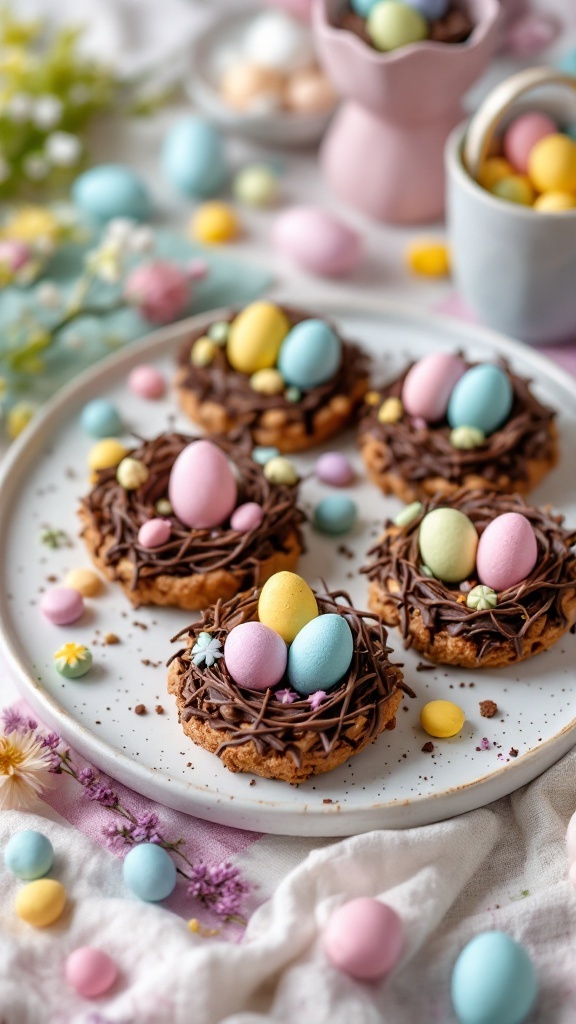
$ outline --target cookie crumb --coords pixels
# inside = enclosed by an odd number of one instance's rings
[[[256,784],[255,779],[251,779],[249,783],[250,786],[254,786]]]
[[[434,750],[434,744],[430,741],[429,741],[424,744],[422,748],[422,752],[428,753],[432,753]]]
[[[155,711],[157,715],[161,715],[165,712],[163,706],[159,704],[155,706]]]
[[[103,638],[103,645],[115,645],[120,643],[120,638],[114,633],[106,633]]]
[[[495,716],[498,712],[498,706],[494,701],[490,700],[484,700],[479,702],[480,712],[481,716],[485,718],[491,718]]]
[[[322,802],[324,803],[322,804],[332,804],[333,802],[334,801],[330,798],[324,798]]]
[[[187,762],[186,765],[186,767],[193,767],[192,762]]]
[[[140,716],[146,714],[147,712],[146,706],[143,704],[137,704],[134,708],[135,715],[136,714]]]
[[[434,671],[438,667],[434,664],[427,663],[420,661],[416,667],[416,671],[419,672],[430,671]]]
[[[512,747],[509,751],[509,756],[515,758],[517,757],[519,752],[518,749]]]

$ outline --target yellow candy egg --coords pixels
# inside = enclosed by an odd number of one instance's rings
[[[514,175],[514,169],[510,163],[505,159],[500,157],[493,157],[488,159],[483,164],[478,179],[479,184],[487,190],[491,190],[495,183],[502,178]]]
[[[292,462],[288,459],[279,455],[268,460],[264,466],[263,471],[265,477],[271,484],[294,486],[298,481],[298,474]]]
[[[192,365],[199,367],[208,366],[213,360],[217,350],[217,346],[211,338],[207,337],[201,337],[196,340],[191,351],[190,358]]]
[[[79,592],[85,597],[95,597],[101,592],[103,583],[101,577],[93,570],[89,568],[79,568],[69,571],[64,580],[66,586]]]
[[[402,401],[397,397],[389,397],[383,402],[378,411],[378,419],[381,423],[390,424],[396,423],[402,418],[403,412],[403,408]]]
[[[420,711],[420,722],[423,728],[429,735],[439,738],[447,738],[457,735],[461,730],[464,724],[466,716],[462,709],[452,702],[445,700],[435,700],[428,702]]]
[[[127,457],[122,460],[118,466],[117,473],[117,481],[125,490],[136,490],[141,486],[146,483],[149,477],[149,471],[145,464],[137,459]]]
[[[114,438],[107,438],[96,443],[91,449],[88,458],[88,464],[90,469],[94,472],[98,470],[116,467],[127,454],[127,448]]]
[[[287,643],[291,643],[302,628],[319,614],[316,599],[308,584],[297,574],[287,571],[282,571],[272,576],[265,584],[261,592],[258,605],[258,615],[260,622],[275,630]]]
[[[557,191],[551,191],[541,195],[535,200],[534,209],[541,212],[554,213],[576,208],[576,195],[567,192]]]
[[[282,342],[288,333],[290,327],[287,317],[281,309],[270,302],[258,301],[246,307],[232,322],[227,345],[227,357],[232,367],[241,373],[252,374],[259,370],[275,366]]]
[[[250,385],[253,390],[264,395],[272,396],[280,394],[284,391],[285,385],[284,379],[279,371],[273,368],[258,370],[258,371],[251,376],[250,381]]]
[[[528,162],[528,174],[535,188],[541,192],[557,191],[566,192],[576,192],[576,143],[567,136],[559,134],[552,134],[544,137],[534,146],[529,155]]]
[[[504,200],[522,205],[530,206],[534,202],[535,194],[529,178],[523,175],[511,175],[502,178],[495,182],[490,191],[495,195]]]
[[[15,904],[16,914],[24,921],[34,927],[41,928],[49,926],[61,916],[66,904],[66,892],[63,885],[57,880],[46,878],[42,878],[25,884],[19,891],[16,897]]]
[[[219,201],[211,201],[200,205],[193,216],[190,227],[190,234],[196,240],[204,244],[218,244],[228,242],[237,238],[240,233],[240,221],[235,211],[229,204]]]
[[[414,241],[407,249],[407,261],[409,269],[416,275],[431,277],[447,277],[450,272],[449,250],[445,243],[433,240]]]

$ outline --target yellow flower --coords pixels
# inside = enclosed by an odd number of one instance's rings
[[[15,439],[21,433],[31,420],[34,414],[34,410],[31,406],[24,402],[19,402],[7,413],[7,431],[10,438]]]
[[[32,733],[23,734],[13,733],[0,739],[0,811],[12,809],[21,810],[29,807],[50,783],[49,763],[46,756],[45,750]]]
[[[55,652],[54,657],[56,661],[62,660],[63,664],[67,665],[71,667],[75,667],[80,659],[83,658],[87,649],[86,646],[74,642],[70,642],[65,644]]]
[[[5,47],[0,50],[0,73],[18,77],[24,73],[28,68],[30,64],[30,59],[24,47],[15,45],[11,45]]]
[[[51,211],[39,205],[25,205],[16,210],[0,230],[0,237],[26,242],[34,242],[40,239],[47,239],[52,242],[56,242],[62,233],[62,227],[59,221]]]

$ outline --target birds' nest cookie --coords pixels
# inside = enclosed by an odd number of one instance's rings
[[[305,313],[266,302],[257,302],[212,324],[204,331],[193,334],[182,348],[175,383],[180,404],[186,415],[209,433],[226,433],[240,426],[250,429],[256,445],[274,447],[284,453],[304,450],[325,441],[348,425],[365,394],[369,378],[369,359],[358,346],[344,340],[328,322]]]
[[[432,662],[458,665],[471,668],[504,666],[522,661],[550,648],[576,621],[576,532],[563,528],[563,517],[545,509],[529,507],[520,497],[460,489],[448,501],[438,498],[405,508],[395,523],[389,522],[379,543],[369,553],[372,561],[362,570],[370,579],[369,606],[387,624],[399,627],[406,646],[413,646]]]
[[[198,745],[217,754],[228,769],[299,784],[310,776],[334,769],[373,741],[385,729],[393,729],[403,690],[413,696],[412,691],[404,684],[401,669],[390,662],[386,630],[374,616],[354,609],[344,591],[315,595],[300,577],[284,571],[271,578],[263,589],[240,595],[205,612],[201,621],[182,631],[175,640],[186,639],[187,645],[170,660],[168,690],[175,696],[183,731]]]
[[[380,392],[370,392],[372,404],[366,406],[360,427],[359,443],[370,478],[386,493],[393,493],[406,502],[440,493],[449,495],[462,486],[527,494],[557,462],[558,450],[555,413],[532,394],[529,382],[512,372],[507,366],[488,363],[473,364],[449,353],[432,353],[415,363],[404,373]]]
[[[81,503],[82,535],[96,565],[110,579],[118,582],[134,605],[149,604],[175,606],[191,610],[204,608],[221,598],[228,599],[241,590],[260,585],[279,570],[294,568],[302,548],[301,525],[305,517],[297,504],[296,472],[291,483],[272,483],[252,457],[250,437],[204,440],[177,433],[165,433],[134,448],[117,466],[98,470],[93,488]]]

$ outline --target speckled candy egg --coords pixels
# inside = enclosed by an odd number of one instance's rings
[[[28,881],[40,878],[47,874],[53,865],[54,857],[54,851],[50,840],[39,831],[25,829],[13,834],[6,845],[4,853],[4,860],[6,868],[21,880]]]
[[[497,930],[478,934],[462,950],[454,967],[451,984],[452,1001],[459,1024],[522,1024],[528,1016],[536,1000],[538,985],[535,969],[526,950],[510,936]]]
[[[413,417],[421,417],[431,424],[444,418],[453,388],[466,372],[466,367],[461,357],[448,353],[438,352],[429,354],[416,362],[407,373],[402,388],[402,403],[407,412]]]
[[[315,596],[306,582],[296,574],[286,570],[273,575],[264,585],[261,592],[258,605],[258,620],[277,632],[286,643],[291,643],[302,628],[310,621],[318,616],[318,607]]]
[[[197,116],[189,116],[176,121],[166,135],[163,142],[160,157],[162,169],[170,184],[179,192],[189,197],[198,198],[205,198],[218,193],[225,183],[228,176],[228,167],[221,137],[210,123]]]
[[[127,166],[113,164],[104,164],[89,169],[77,177],[72,186],[72,196],[74,204],[90,217],[103,221],[123,217],[139,220],[149,219],[152,212],[152,205],[146,186],[137,174]]]
[[[278,72],[289,73],[308,67],[314,63],[314,50],[311,32],[306,26],[290,17],[287,13],[280,11],[268,11],[260,14],[251,22],[244,37],[243,56],[256,65],[272,68]]]
[[[227,346],[227,357],[232,367],[241,373],[252,374],[259,370],[275,366],[281,345],[289,330],[290,325],[286,316],[280,308],[272,303],[260,300],[249,305],[237,315],[231,324]]]
[[[278,216],[273,226],[272,239],[276,247],[280,250],[302,269],[319,276],[340,277],[349,274],[359,265],[363,257],[363,244],[359,235],[334,215],[319,207],[309,206],[295,206],[284,211]]]
[[[84,998],[90,999],[98,997],[108,991],[114,983],[118,975],[118,970],[114,961],[105,951],[92,947],[79,947],[68,956],[65,963],[65,976],[68,983],[76,992]]]
[[[170,474],[168,493],[170,502],[176,516],[186,525],[194,529],[204,529],[220,525],[229,517],[235,506],[237,498],[237,483],[225,455],[218,447],[208,440],[198,440],[185,447],[175,461]]]
[[[343,616],[335,613],[329,613],[318,616],[307,623],[296,636],[289,649],[288,658],[288,677],[291,685],[300,695],[307,696],[319,690],[327,691],[338,683],[349,670],[353,655],[353,638],[349,624]]]
[[[167,852],[158,845],[150,843],[140,843],[130,849],[123,862],[123,875],[126,886],[140,899],[147,902],[157,902],[166,898],[172,893],[176,884],[176,868],[174,862]]]
[[[506,421],[512,408],[513,400],[513,392],[509,377],[503,369],[493,364],[486,363],[473,366],[460,379],[452,392],[448,407],[448,421],[453,428],[464,425],[473,426],[483,431],[486,436],[490,435]]]
[[[425,515],[419,527],[419,545],[422,561],[432,572],[436,578],[448,583],[460,583],[474,572],[478,542],[478,535],[472,521],[459,510],[446,507],[435,509]]]
[[[328,381],[334,376],[340,367],[342,358],[342,347],[340,339],[335,332],[325,321],[318,319],[303,320],[292,328],[285,338],[281,346],[278,358],[278,367],[286,383],[304,390],[308,390]]]
[[[486,528],[480,538],[477,554],[477,570],[480,581],[494,590],[500,592],[516,585],[528,577],[537,563],[538,551],[536,536],[529,520],[521,513],[511,512],[497,516]]]
[[[287,661],[287,645],[277,632],[260,622],[251,621],[240,624],[231,630],[226,639],[224,647],[224,660],[229,673],[238,686],[259,691],[264,691],[280,682],[285,673]]]
[[[363,897],[351,900],[335,910],[329,918],[323,930],[322,943],[326,955],[332,964],[340,970],[358,980],[377,980],[383,978],[396,964],[401,954],[404,942],[402,923],[396,912],[390,907],[376,899]]]

